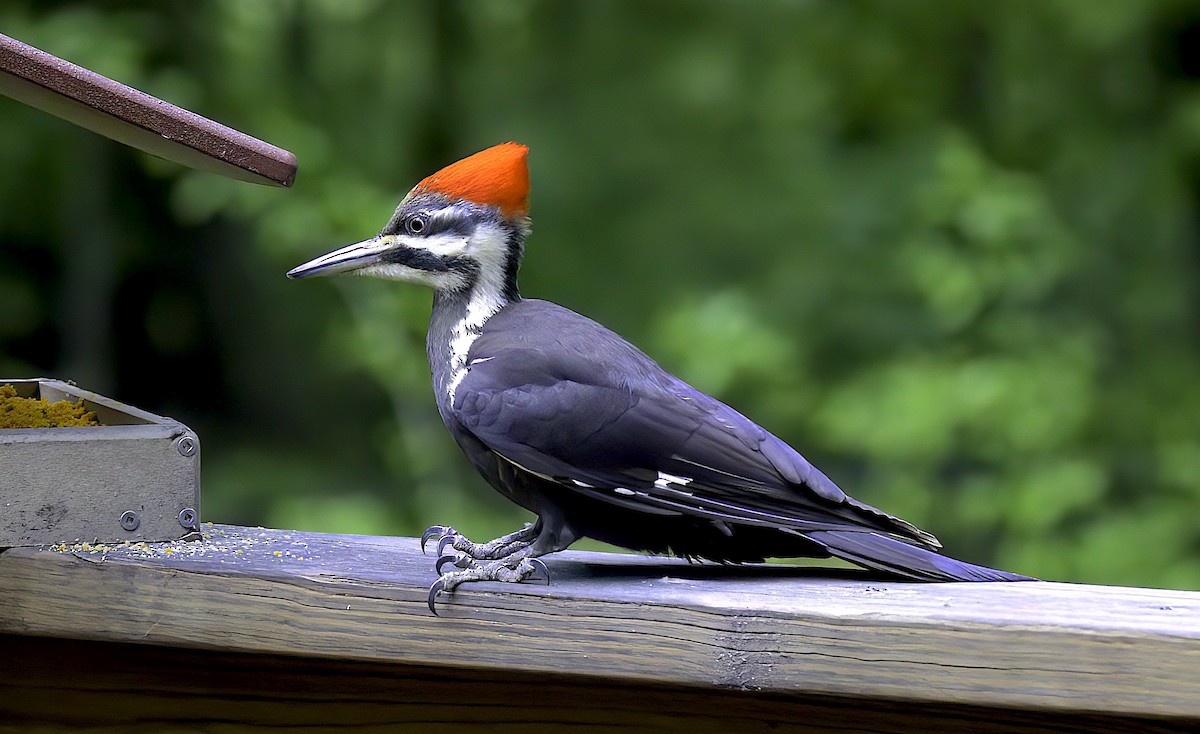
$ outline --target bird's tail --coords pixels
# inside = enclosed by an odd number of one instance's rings
[[[942,582],[949,581],[1034,581],[1034,578],[964,562],[874,532],[822,530],[805,532],[805,536],[824,545],[831,555],[871,569],[883,571],[918,580]]]

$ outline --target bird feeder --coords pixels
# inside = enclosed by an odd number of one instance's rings
[[[100,543],[176,540],[199,531],[200,447],[197,435],[181,422],[155,415],[56,379],[0,379],[0,385],[13,384],[18,396],[79,403],[98,418],[100,426],[47,428],[7,428],[0,431],[0,547],[48,544],[77,541]]]
[[[123,541],[169,541],[199,535],[199,442],[196,434],[180,421],[158,416],[64,382],[47,379],[0,379],[0,385],[13,384],[19,396],[79,402],[98,416],[101,426],[0,429],[0,547],[86,542],[104,544]],[[291,153],[0,34],[0,93],[130,146],[189,167],[255,183],[290,187],[296,173],[296,158]]]

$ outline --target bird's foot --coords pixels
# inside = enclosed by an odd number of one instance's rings
[[[466,559],[466,566],[456,571],[447,572],[431,585],[428,595],[428,606],[432,613],[437,615],[435,603],[437,595],[442,592],[450,593],[461,584],[474,581],[520,582],[536,578],[544,578],[545,583],[549,584],[549,572],[544,562],[536,558],[531,558],[523,555],[480,563],[464,554],[460,554]],[[438,561],[439,569],[446,556],[442,556]]]
[[[444,562],[446,548],[450,547],[464,555],[466,559],[483,560],[497,560],[506,558],[525,549],[538,536],[539,530],[534,524],[526,524],[522,529],[485,543],[476,543],[449,526],[435,525],[426,529],[421,538],[421,548],[424,553],[426,543],[433,538],[438,538],[439,568]],[[461,568],[467,567],[456,563]]]
[[[523,528],[486,543],[476,543],[449,526],[433,525],[422,534],[421,543],[423,552],[427,541],[438,539],[438,558],[434,566],[440,578],[430,587],[428,601],[430,609],[436,614],[435,599],[440,592],[448,593],[462,583],[473,581],[492,581],[519,582],[529,580],[541,580],[548,584],[551,578],[546,565],[535,557],[548,549],[536,550],[535,544],[541,532],[541,524],[526,524]],[[447,563],[459,570],[443,571]]]

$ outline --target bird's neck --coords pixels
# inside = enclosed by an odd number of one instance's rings
[[[471,288],[452,292],[435,291],[433,307],[427,337],[427,351],[435,389],[439,403],[448,399],[452,401],[455,388],[464,375],[468,364],[468,355],[472,345],[481,333],[488,319],[510,303],[521,299],[515,290],[505,288],[502,283],[490,283],[485,280],[477,280]]]
[[[465,287],[452,290],[436,290],[427,338],[427,350],[439,406],[452,404],[456,386],[465,375],[470,348],[482,331],[488,319],[507,305],[520,300],[517,277],[525,240],[529,232],[528,219],[519,219],[502,226],[477,231],[471,248],[476,258]]]

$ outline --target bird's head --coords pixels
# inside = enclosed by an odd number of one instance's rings
[[[494,146],[459,161],[422,180],[406,195],[383,230],[371,239],[340,248],[288,271],[290,279],[346,272],[424,284],[443,294],[487,290],[490,297],[517,300],[516,276],[529,227],[528,210],[529,179],[526,146],[511,142]]]

